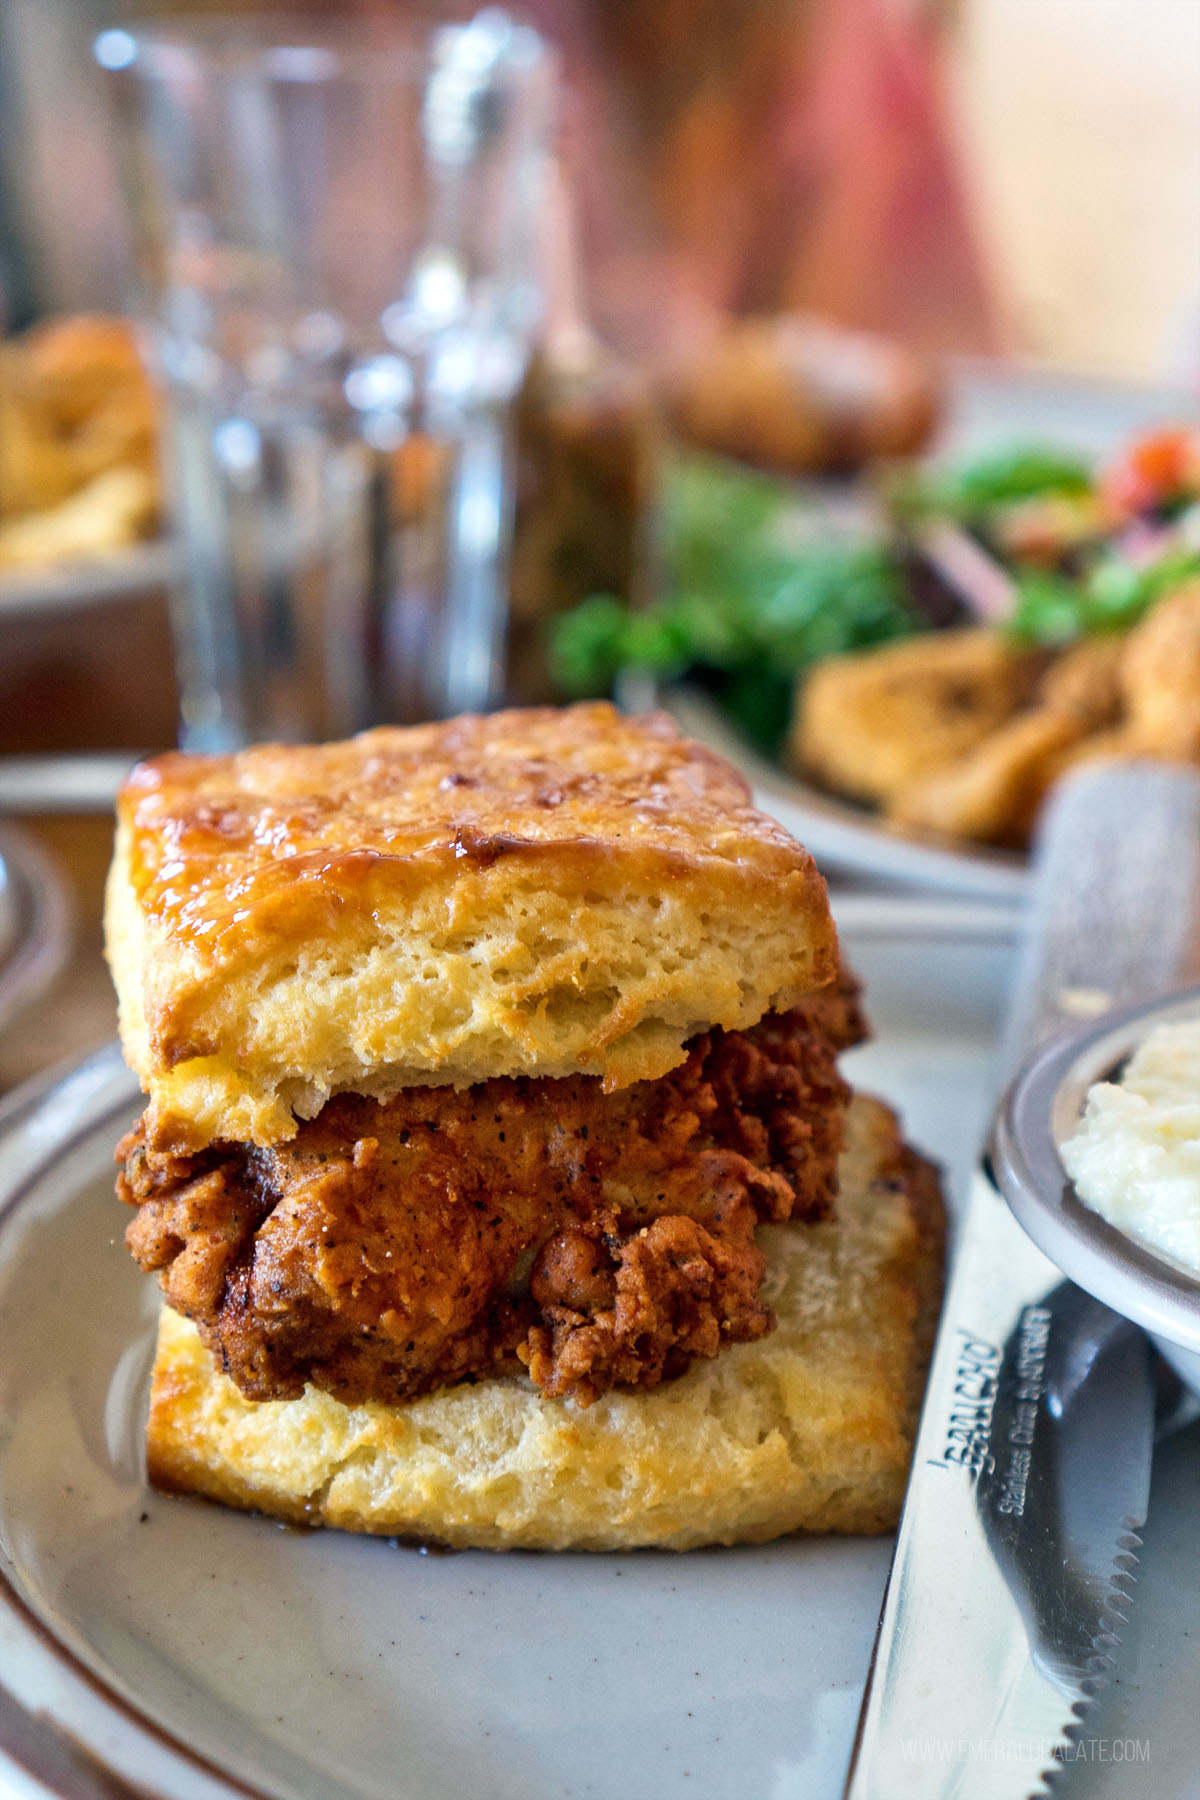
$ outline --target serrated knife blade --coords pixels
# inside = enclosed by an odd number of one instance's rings
[[[983,1168],[977,1171],[962,1219],[914,1453],[913,1466],[846,1788],[846,1800],[1025,1800],[1042,1795],[1081,1731],[1089,1704],[1107,1678],[1130,1600],[1149,1492],[1155,1396],[1150,1346],[1140,1331],[1069,1283],[1023,1233]],[[1023,954],[1004,1043],[1007,1068],[1081,1014],[1171,990],[1200,972],[1200,775],[1143,763],[1114,763],[1080,770],[1054,795],[1039,841]]]

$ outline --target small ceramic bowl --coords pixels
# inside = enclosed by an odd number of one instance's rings
[[[1154,1026],[1200,1015],[1200,986],[1159,1001],[1110,1013],[1098,1022],[1051,1042],[1023,1067],[1001,1103],[989,1149],[995,1181],[1022,1225],[1039,1247],[1079,1286],[1143,1327],[1189,1388],[1200,1395],[1200,1279],[1122,1233],[1080,1200],[1060,1159],[1059,1146],[1075,1131],[1091,1085],[1119,1077],[1120,1068]]]

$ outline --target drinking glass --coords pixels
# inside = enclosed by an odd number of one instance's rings
[[[510,498],[509,419],[539,316],[538,246],[556,82],[551,54],[535,33],[493,7],[419,40],[338,28],[298,37],[228,20],[100,34],[95,55],[112,74],[143,317],[166,398],[165,465],[183,561],[172,603],[186,749],[225,750],[256,739],[329,739],[373,723],[487,708],[501,694]]]

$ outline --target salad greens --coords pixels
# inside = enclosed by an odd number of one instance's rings
[[[993,509],[1027,500],[1060,496],[1084,496],[1093,489],[1093,473],[1087,461],[1073,453],[1043,446],[1018,444],[985,451],[957,463],[938,465],[915,472],[897,485],[893,498],[898,511],[905,516],[936,514],[964,521],[975,520]]]
[[[788,725],[796,674],[818,659],[913,634],[938,622],[976,621],[987,612],[961,568],[939,563],[928,547],[927,527],[944,521],[971,538],[1012,585],[1016,601],[1004,628],[1023,641],[1056,648],[1085,635],[1131,628],[1164,595],[1200,574],[1200,434],[1192,427],[1159,428],[1132,441],[1113,464],[1099,471],[1075,453],[1022,443],[919,469],[894,480],[888,490],[895,535],[878,541],[811,536],[793,490],[777,478],[708,457],[681,455],[668,469],[661,526],[662,598],[641,610],[612,595],[594,595],[552,627],[551,660],[559,688],[576,695],[607,693],[623,669],[670,679],[686,673],[707,686],[746,736],[771,752],[779,747]]]
[[[1017,599],[1008,630],[1024,641],[1052,647],[1064,645],[1082,636],[1133,627],[1159,599],[1188,580],[1200,576],[1200,551],[1174,548],[1147,566],[1141,566],[1111,551],[1102,555],[1082,574],[1072,577],[1048,571],[1027,571],[1017,576]]]
[[[789,543],[788,523],[796,502],[779,480],[703,458],[679,458],[668,471],[662,526],[663,596],[641,611],[610,595],[595,595],[557,622],[550,643],[555,680],[574,695],[606,693],[623,668],[670,678],[699,667],[736,724],[763,748],[775,749],[787,728],[795,673],[816,659],[914,633],[923,623],[908,604],[900,564],[888,546],[866,542]]]

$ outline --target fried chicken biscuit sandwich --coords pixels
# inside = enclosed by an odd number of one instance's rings
[[[165,756],[136,769],[123,791],[105,921],[126,1053],[149,1098],[143,1117],[119,1148],[121,1196],[137,1208],[126,1241],[166,1297],[150,1395],[149,1469],[156,1484],[297,1520],[485,1547],[608,1548],[755,1541],[799,1529],[883,1530],[897,1516],[936,1301],[942,1226],[936,1182],[879,1104],[848,1095],[835,1055],[859,1034],[853,988],[841,974],[824,885],[806,851],[753,807],[738,775],[659,716],[635,721],[590,704],[374,731],[341,745],[254,748],[229,757]]]

